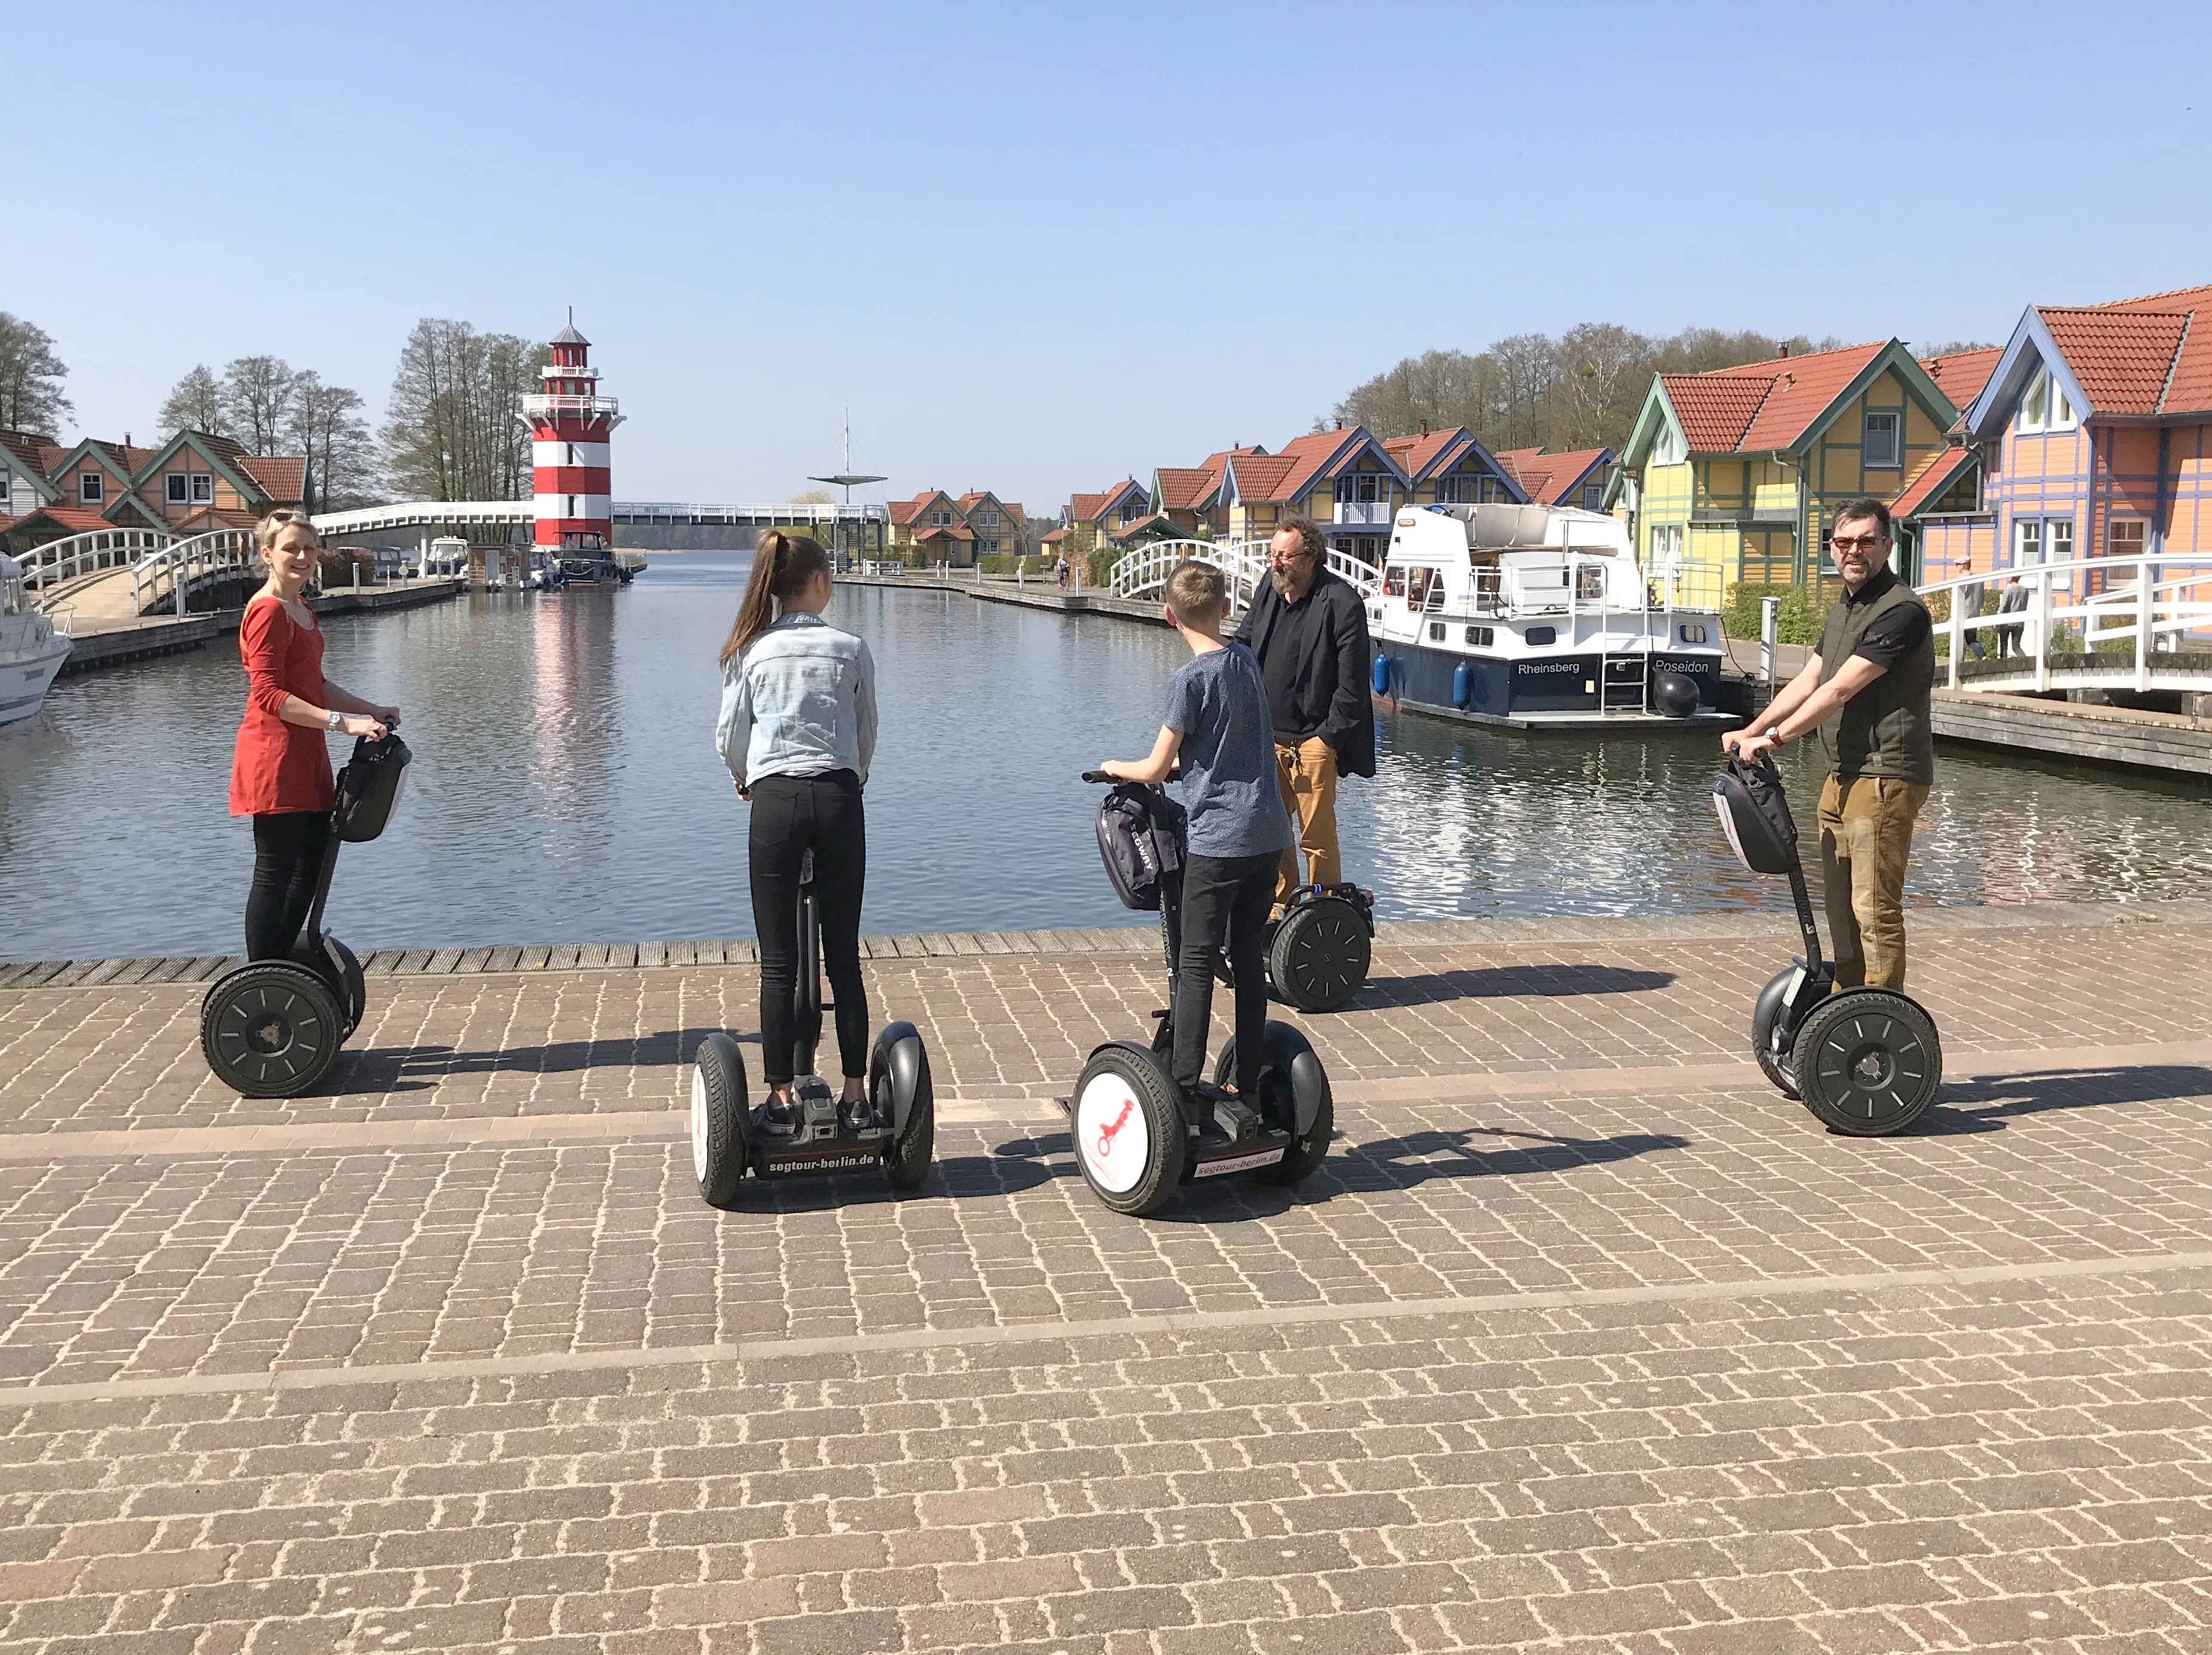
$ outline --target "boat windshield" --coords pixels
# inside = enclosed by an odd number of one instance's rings
[[[15,614],[23,612],[25,586],[20,565],[11,559],[0,557],[0,614]]]

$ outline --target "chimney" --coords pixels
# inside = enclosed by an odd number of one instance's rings
[[[1778,346],[1778,358],[1786,360],[1790,355],[1790,347],[1786,343]]]
[[[1424,439],[1429,433],[1429,423],[1425,418],[1419,424],[1419,434]]]
[[[123,447],[127,449],[132,446],[131,434],[126,431],[125,435]]]

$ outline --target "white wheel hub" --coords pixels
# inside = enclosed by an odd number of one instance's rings
[[[1127,1080],[1109,1070],[1095,1075],[1079,1096],[1073,1113],[1073,1129],[1079,1153],[1086,1173],[1098,1187],[1118,1196],[1133,1188],[1146,1174],[1152,1158],[1149,1129],[1143,1107]]]
[[[695,1178],[703,1184],[708,1172],[708,1106],[707,1087],[702,1066],[695,1064],[691,1089],[690,1116],[690,1136]]]

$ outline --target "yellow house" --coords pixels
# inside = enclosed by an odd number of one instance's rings
[[[1362,427],[1309,434],[1291,440],[1273,454],[1231,453],[1225,458],[1219,496],[1231,540],[1267,540],[1283,523],[1297,518],[1309,519],[1322,529],[1328,545],[1379,566],[1383,560],[1396,508],[1413,499],[1413,480],[1399,461]]]
[[[1902,342],[1892,340],[1692,374],[1657,374],[1632,431],[1607,499],[1625,505],[1648,578],[1674,583],[1676,603],[1717,607],[1737,581],[1797,585],[1834,579],[1823,554],[1826,520],[1836,504],[1866,495],[1890,501],[1942,450],[1958,411]]]

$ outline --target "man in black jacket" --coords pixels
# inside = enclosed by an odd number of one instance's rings
[[[1340,880],[1340,863],[1334,806],[1338,775],[1375,776],[1375,724],[1369,690],[1370,640],[1364,603],[1356,589],[1326,569],[1323,534],[1310,520],[1297,518],[1279,529],[1270,542],[1270,579],[1258,587],[1236,636],[1258,657],[1268,691],[1280,788],[1285,809],[1298,825],[1298,846],[1285,852],[1275,897],[1279,910],[1300,885],[1300,850],[1307,861],[1306,883],[1326,885]]]

